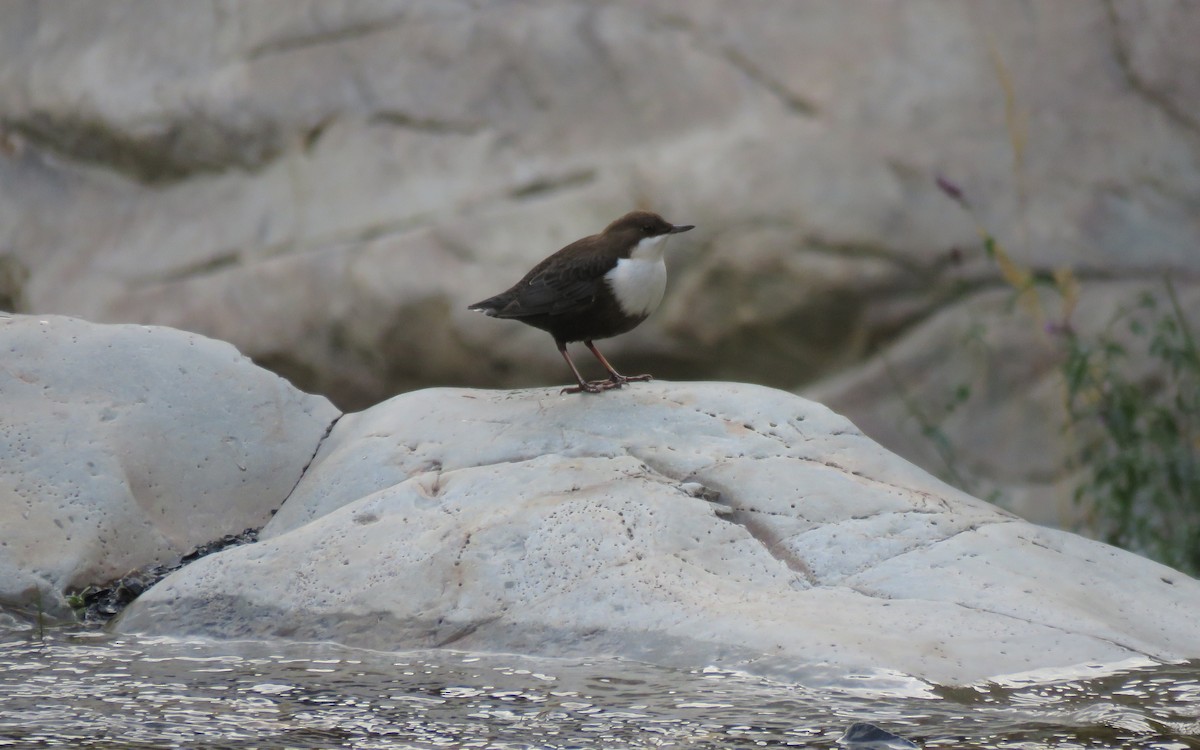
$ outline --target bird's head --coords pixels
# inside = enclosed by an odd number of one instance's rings
[[[695,225],[673,225],[656,213],[645,211],[633,211],[612,222],[602,233],[606,238],[611,237],[620,240],[621,244],[629,248],[629,257],[660,256],[663,244],[670,235],[685,232],[693,229]]]

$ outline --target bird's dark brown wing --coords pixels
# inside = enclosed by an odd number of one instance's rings
[[[495,301],[491,314],[503,318],[517,318],[544,315],[559,315],[566,314],[587,306],[601,289],[605,274],[614,266],[615,258],[594,252],[595,237],[588,237],[571,244],[539,263],[520,281],[509,290],[483,303]]]

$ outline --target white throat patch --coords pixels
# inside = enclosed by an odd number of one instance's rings
[[[625,315],[645,317],[658,307],[664,295],[666,283],[666,270],[663,251],[667,234],[641,240],[627,259],[620,259],[614,268],[604,276]]]

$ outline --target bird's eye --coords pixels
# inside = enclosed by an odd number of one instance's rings
[[[647,224],[642,226],[642,228],[644,232],[648,233],[652,232],[652,228],[651,225]]]

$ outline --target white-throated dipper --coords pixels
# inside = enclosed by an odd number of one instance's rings
[[[468,307],[491,316],[514,319],[550,333],[579,385],[562,389],[564,393],[596,393],[634,381],[651,380],[651,375],[624,376],[617,372],[594,345],[594,340],[612,337],[632,330],[660,305],[667,281],[663,251],[667,236],[691,230],[694,225],[672,225],[654,212],[633,211],[614,221],[600,233],[577,240],[540,262],[509,290]],[[609,380],[585,381],[569,356],[566,344],[582,340],[610,375]]]

